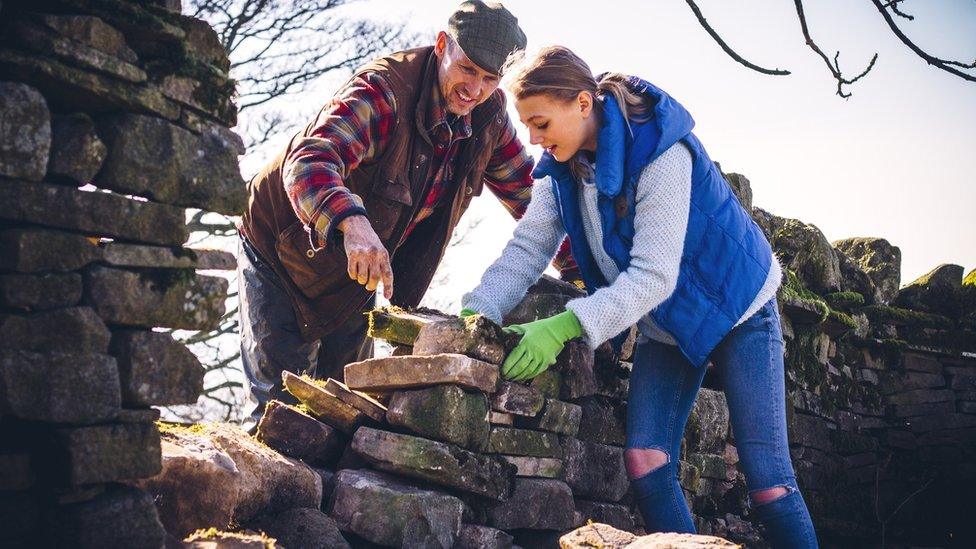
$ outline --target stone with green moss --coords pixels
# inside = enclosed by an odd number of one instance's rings
[[[818,293],[827,293],[840,289],[842,280],[839,260],[835,251],[817,227],[792,219],[787,219],[773,237],[773,247],[783,266],[796,274],[805,286]]]
[[[368,315],[369,320],[368,335],[373,338],[380,339],[396,344],[412,346],[417,338],[422,327],[429,323],[449,319],[450,315],[429,309],[407,310],[393,305],[374,309]]]
[[[417,355],[432,355],[442,353],[453,353],[466,355],[493,364],[500,365],[506,357],[505,336],[501,331],[501,327],[481,315],[474,315],[464,318],[455,317],[428,323],[421,327],[413,344],[413,353]]]
[[[487,398],[479,392],[467,391],[456,385],[441,385],[422,389],[396,391],[389,403],[386,417],[389,424],[405,428],[423,437],[454,444],[476,451],[484,451],[488,446],[490,424],[488,420],[489,408]]]
[[[515,427],[534,429],[570,436],[576,436],[579,430],[582,413],[582,408],[575,404],[552,399],[547,399],[543,408],[539,414],[533,417],[516,416],[515,421]]]
[[[583,441],[570,437],[563,437],[562,441],[565,469],[564,479],[572,489],[575,496],[611,502],[621,501],[630,485],[624,464],[624,448]]]
[[[964,315],[960,307],[960,297],[964,270],[962,266],[950,264],[942,264],[902,288],[893,302],[895,306],[957,318]]]
[[[487,452],[507,455],[552,458],[562,458],[564,454],[557,434],[525,429],[494,426],[491,430]]]

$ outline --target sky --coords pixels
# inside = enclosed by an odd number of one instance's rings
[[[805,3],[811,36],[830,57],[839,49],[842,69],[857,75],[875,52],[879,57],[872,72],[848,90],[854,95],[846,100],[835,95],[836,84],[823,61],[805,46],[792,2],[767,0],[728,2],[698,0],[704,15],[730,45],[749,60],[764,67],[789,69],[793,75],[775,77],[758,74],[732,61],[702,29],[684,0],[658,0],[603,2],[516,0],[504,3],[518,18],[531,48],[556,43],[572,48],[597,73],[609,70],[638,75],[655,83],[683,104],[696,120],[695,133],[724,171],[741,173],[751,181],[755,205],[775,214],[816,225],[830,241],[855,236],[883,237],[901,249],[903,285],[943,263],[961,264],[968,272],[976,267],[976,180],[971,167],[976,145],[976,85],[928,66],[899,42],[869,0],[819,0]],[[461,244],[452,248],[441,269],[440,283],[428,293],[426,304],[456,309],[460,294],[474,286],[509,238],[514,224],[487,191],[471,208],[464,223],[478,222]],[[976,59],[976,0],[908,0],[901,9],[916,16],[915,22],[897,18],[898,25],[921,46],[940,56],[970,61]],[[409,29],[433,38],[458,2],[427,0],[365,0],[352,8],[357,14],[406,22]],[[337,83],[321,82],[295,101],[317,108],[330,96]],[[525,141],[528,134],[516,122]],[[542,151],[529,147],[536,158]]]

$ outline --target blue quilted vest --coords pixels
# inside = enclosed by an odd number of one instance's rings
[[[643,168],[677,142],[685,144],[691,152],[693,163],[690,209],[676,289],[667,299],[650,312],[654,321],[674,337],[684,355],[696,366],[704,366],[710,353],[731,330],[752,303],[766,281],[772,258],[771,247],[760,229],[745,211],[697,138],[691,132],[694,122],[690,114],[676,101],[654,85],[632,76],[629,82],[632,89],[649,97],[654,105],[653,117],[646,123],[626,123],[613,96],[602,97],[603,121],[598,134],[595,173],[604,250],[622,272],[628,268],[634,233],[636,183]],[[608,284],[594,258],[584,233],[579,200],[579,184],[572,175],[568,163],[561,163],[545,152],[532,175],[537,179],[550,175],[564,227],[570,239],[571,249],[589,293]]]

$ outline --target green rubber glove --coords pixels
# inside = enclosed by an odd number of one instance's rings
[[[502,366],[501,373],[505,379],[516,381],[531,379],[553,364],[567,341],[582,335],[582,328],[576,316],[571,310],[550,317],[532,322],[505,327],[504,332],[522,334],[520,342],[508,356]]]
[[[458,316],[461,318],[467,318],[467,317],[476,315],[481,314],[476,311],[467,308],[463,308],[460,312]]]

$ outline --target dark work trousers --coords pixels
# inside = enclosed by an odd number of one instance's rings
[[[315,378],[324,379],[332,377],[342,381],[344,365],[371,357],[373,352],[372,340],[366,337],[367,319],[364,314],[355,314],[343,325],[319,340],[308,342],[302,338],[291,300],[277,274],[258,254],[252,245],[242,236],[240,240],[238,259],[239,306],[241,339],[241,355],[245,379],[245,401],[242,425],[249,432],[253,433],[268,401],[273,399],[295,404],[295,399],[283,389],[281,377],[284,370],[299,374],[307,374]],[[365,312],[373,307],[375,296],[366,306]]]

